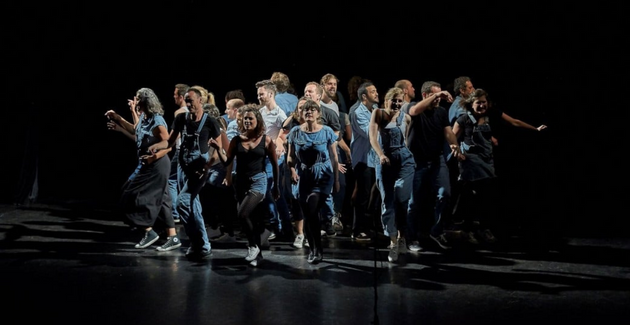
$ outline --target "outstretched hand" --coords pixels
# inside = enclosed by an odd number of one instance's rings
[[[547,128],[547,126],[543,124],[544,125],[540,125],[537,129],[539,131],[541,131]]]
[[[120,115],[113,110],[108,110],[105,114],[106,117],[111,121],[119,121],[120,119]]]

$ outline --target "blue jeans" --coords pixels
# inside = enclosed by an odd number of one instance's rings
[[[177,203],[176,208],[184,226],[184,228],[190,240],[190,247],[197,252],[203,250],[208,251],[211,247],[208,238],[204,220],[202,213],[202,206],[198,195],[208,179],[209,174],[207,173],[201,178],[195,173],[186,174],[180,166],[182,177],[184,184],[177,198]]]
[[[387,154],[392,164],[384,166],[380,164],[375,166],[377,186],[379,190],[381,198],[381,220],[385,236],[391,237],[396,236],[399,230],[404,233],[406,229],[407,217],[407,211],[412,191],[415,171],[415,164],[411,152],[405,148]]]
[[[273,197],[271,190],[274,183],[272,166],[268,158],[266,158],[267,187],[267,191],[263,202],[269,207],[270,217],[269,223],[273,225],[278,225],[278,230],[282,231],[282,225],[290,225],[291,221],[288,205],[283,195],[280,196],[277,201]],[[283,184],[282,180],[284,176],[285,162],[285,155],[278,157],[279,180],[278,188],[280,193],[282,194],[283,190],[282,186]]]
[[[429,213],[433,209],[433,222],[429,233],[434,236],[440,236],[443,232],[443,226],[442,213],[450,197],[450,187],[449,172],[443,155],[440,155],[436,160],[427,162],[416,162],[416,166],[414,174],[412,195],[409,201],[407,219],[408,232],[407,236],[410,241],[418,240],[420,216],[424,213]],[[433,203],[432,209],[430,205]]]
[[[173,207],[177,207],[177,198],[181,189],[184,183],[179,181],[180,175],[180,170],[178,160],[177,151],[175,151],[174,157],[171,161],[171,171],[168,180],[168,190],[171,197]],[[174,219],[179,219],[179,215],[176,208],[172,208],[172,214]]]

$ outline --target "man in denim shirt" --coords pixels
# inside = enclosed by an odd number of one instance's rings
[[[352,129],[352,140],[350,145],[352,158],[352,165],[356,182],[356,198],[354,204],[355,211],[352,229],[352,238],[358,241],[369,241],[371,239],[367,232],[371,227],[370,225],[373,220],[368,209],[370,198],[371,189],[375,183],[375,165],[376,157],[369,140],[369,127],[374,106],[378,107],[379,100],[378,93],[375,86],[372,82],[365,82],[358,88],[358,95],[360,102],[356,109],[351,110],[350,117]]]

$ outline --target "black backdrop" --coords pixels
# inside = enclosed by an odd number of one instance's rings
[[[0,197],[6,203],[21,202],[36,169],[39,201],[52,202],[88,201],[107,208],[116,202],[120,187],[135,166],[134,144],[120,134],[107,132],[103,114],[110,108],[126,114],[126,102],[138,88],[149,87],[155,90],[165,106],[167,121],[175,108],[171,97],[175,83],[199,84],[214,92],[221,110],[223,96],[228,90],[242,88],[250,101],[255,101],[255,82],[269,78],[274,70],[287,73],[301,95],[305,82],[318,80],[326,73],[333,73],[341,79],[340,88],[345,94],[347,82],[353,74],[372,79],[382,95],[399,79],[411,79],[419,96],[421,83],[427,80],[439,81],[450,92],[453,79],[461,75],[469,75],[476,87],[486,89],[500,108],[510,115],[534,125],[547,124],[550,128],[541,134],[503,125],[496,160],[502,188],[502,197],[497,198],[508,218],[528,222],[548,222],[557,227],[582,221],[577,216],[594,206],[601,195],[596,189],[580,190],[581,181],[576,181],[577,159],[567,159],[566,145],[573,153],[572,129],[574,105],[565,91],[589,65],[597,50],[586,44],[598,34],[581,22],[590,17],[589,12],[559,6],[542,8],[532,4],[479,2],[463,8],[450,4],[434,4],[415,9],[385,2],[363,3],[345,9],[318,4],[309,10],[290,4],[253,5],[239,2],[221,4],[199,1],[136,2],[123,6],[95,0],[87,4],[44,3],[37,6],[13,3],[9,14],[18,18],[9,36],[8,67],[13,97],[3,120],[3,131],[8,139],[4,169],[6,177]],[[580,62],[580,71],[576,71],[576,60]]]

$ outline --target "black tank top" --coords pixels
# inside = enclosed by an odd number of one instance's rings
[[[266,162],[265,161],[266,151],[265,147],[266,135],[264,135],[257,146],[249,150],[245,149],[242,144],[242,138],[238,136],[236,159],[237,159],[236,170],[237,175],[244,175],[248,177],[251,177],[266,170],[265,166]]]

